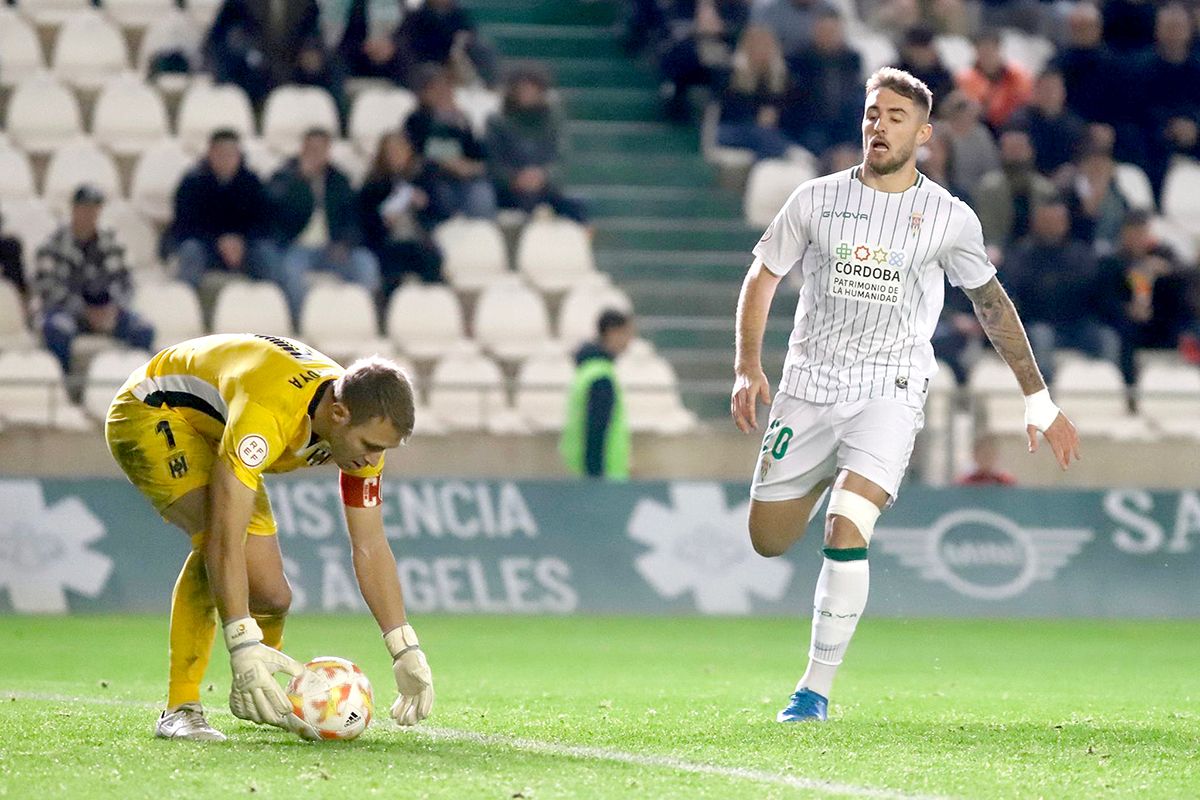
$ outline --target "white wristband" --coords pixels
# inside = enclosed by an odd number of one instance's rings
[[[411,625],[404,624],[387,632],[384,636],[385,642],[393,659],[399,658],[406,651],[419,648],[419,641]]]
[[[263,635],[258,623],[251,617],[245,617],[225,624],[223,629],[226,646],[230,652],[240,647],[261,642]]]
[[[1025,424],[1034,426],[1038,431],[1044,432],[1056,419],[1060,411],[1051,399],[1048,389],[1043,389],[1031,395],[1025,396]]]

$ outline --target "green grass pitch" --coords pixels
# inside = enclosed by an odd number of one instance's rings
[[[225,706],[229,667],[218,645],[204,696],[215,723],[232,737],[219,746],[154,740],[150,728],[165,689],[165,617],[102,616],[46,619],[0,617],[0,798],[382,797],[395,798],[739,798],[880,797],[1009,798],[1200,798],[1200,622],[863,621],[838,681],[830,723],[783,726],[772,721],[803,665],[808,625],[786,619],[424,617],[414,620],[434,670],[437,699],[432,717],[416,731],[401,730],[379,718],[357,742],[309,744],[280,731],[234,720]],[[285,648],[300,659],[334,653],[357,661],[373,680],[381,713],[395,696],[386,652],[369,617],[298,616],[289,622]]]

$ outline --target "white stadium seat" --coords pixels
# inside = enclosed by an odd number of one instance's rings
[[[1002,434],[1015,433],[1024,433],[1024,400],[1018,384],[1010,368],[998,358],[989,355],[981,359],[973,368],[968,380],[969,389],[976,403],[982,405],[986,415],[986,423],[989,431]]]
[[[1117,163],[1115,170],[1115,179],[1119,190],[1132,209],[1152,212],[1156,209],[1153,192],[1150,182],[1145,172],[1137,164],[1127,163]]]
[[[104,8],[107,14],[124,29],[139,30],[147,28],[162,16],[177,10],[174,0],[104,0]]]
[[[448,286],[409,284],[394,290],[389,302],[386,324],[389,339],[404,352],[417,359],[432,359],[463,348],[465,330],[462,307],[458,299]]]
[[[159,53],[176,51],[185,55],[191,65],[198,66],[201,60],[201,47],[205,30],[188,14],[179,8],[173,8],[165,12],[160,13],[146,29],[140,42],[137,59],[137,69],[139,73],[146,74],[154,57]]]
[[[83,409],[94,419],[102,422],[115,395],[131,374],[150,360],[152,354],[144,350],[124,349],[106,349],[95,354],[88,363],[85,386],[83,394]]]
[[[292,326],[286,299],[281,288],[275,282],[235,280],[222,286],[213,310],[212,333],[250,333],[254,334],[291,335]]]
[[[0,7],[0,85],[11,86],[25,79],[33,76],[46,67],[41,46],[35,28],[13,9],[6,7]]]
[[[976,57],[974,45],[967,37],[953,34],[938,35],[934,41],[934,46],[938,53],[939,59],[951,74],[955,75],[969,68],[975,63]]]
[[[890,37],[883,33],[877,32],[864,27],[853,34],[846,37],[848,46],[859,54],[861,61],[861,76],[864,81],[877,70],[883,67],[896,64],[899,59],[899,55]]]
[[[205,334],[201,308],[196,292],[190,285],[182,282],[170,282],[136,287],[131,307],[148,322],[154,326],[155,332],[154,347],[159,349]]]
[[[0,207],[0,214],[3,218],[3,231],[21,240],[23,248],[24,267],[27,278],[31,278],[35,270],[36,251],[57,229],[62,222],[47,202],[39,198],[5,201]]]
[[[696,426],[697,420],[694,414],[683,406],[679,394],[675,372],[667,360],[655,354],[639,355],[627,353],[617,360],[616,368],[627,411],[629,426],[632,431],[673,435],[689,431]]]
[[[26,324],[25,315],[20,296],[15,286],[7,280],[0,279],[0,351],[15,349],[28,349],[34,345],[34,339]]]
[[[48,73],[39,73],[18,83],[9,99],[7,109],[6,130],[13,142],[31,153],[40,154],[49,153],[82,133],[82,118],[77,99],[71,91]]]
[[[263,138],[255,137],[248,137],[241,140],[241,146],[247,167],[266,182],[285,161],[284,156],[268,146]]]
[[[573,359],[563,354],[541,354],[532,356],[523,363],[518,372],[514,408],[532,431],[556,432],[561,430],[565,419],[567,392],[573,378],[574,370]]]
[[[23,151],[8,145],[0,145],[0,201],[19,199],[27,199],[37,196],[32,167],[27,156]]]
[[[1007,28],[1002,31],[1002,49],[1005,59],[1024,69],[1030,75],[1037,76],[1056,52],[1054,45],[1050,40],[1040,36],[1027,34],[1012,28]]]
[[[748,224],[758,228],[764,228],[771,223],[785,202],[799,185],[816,176],[813,166],[803,160],[764,159],[756,163],[750,172],[745,189],[743,204],[744,216]]]
[[[53,68],[56,75],[67,84],[83,89],[98,89],[106,79],[129,68],[126,43],[119,29],[105,16],[97,10],[90,10],[72,15],[64,21],[58,32],[54,50]]]
[[[413,92],[400,88],[371,88],[363,91],[355,99],[349,115],[349,136],[361,153],[369,159],[374,158],[380,137],[385,133],[400,129],[417,105],[417,100]]]
[[[508,283],[489,286],[479,296],[474,316],[473,332],[476,339],[485,350],[504,360],[521,360],[543,348],[545,342],[551,338],[548,314],[542,297],[535,291],[519,284]]]
[[[276,152],[287,155],[293,155],[299,151],[303,133],[311,128],[317,127],[325,129],[335,137],[339,128],[337,108],[329,92],[322,88],[310,86],[289,86],[280,87],[272,91],[266,101],[263,112],[262,132],[264,141]]]
[[[1168,434],[1200,439],[1200,368],[1185,364],[1152,363],[1146,366],[1139,376],[1138,387],[1141,394],[1139,408],[1141,413],[1150,419],[1153,425]]]
[[[0,353],[0,402],[0,420],[7,425],[28,425],[76,430],[88,428],[89,424],[80,411],[70,403],[65,391],[61,366],[52,354],[43,349],[7,351]]]
[[[1166,176],[1162,194],[1162,211],[1167,220],[1188,234],[1194,244],[1200,237],[1200,162],[1189,158],[1176,157],[1172,163]]]
[[[335,138],[331,142],[330,157],[332,164],[344,173],[356,189],[361,187],[369,166],[367,160],[359,153],[350,140]]]
[[[577,283],[589,279],[596,270],[590,239],[585,228],[575,221],[562,218],[540,219],[535,218],[523,228],[516,249],[516,267],[533,285],[543,291],[565,291]]]
[[[486,130],[486,125],[489,118],[500,110],[502,103],[502,97],[497,93],[482,87],[457,87],[454,92],[456,104],[467,117],[476,135],[483,136]]]
[[[521,428],[521,423],[507,403],[501,371],[495,363],[483,355],[453,355],[442,359],[435,367],[430,380],[429,406],[437,411],[438,417],[448,430],[507,432]]]
[[[203,152],[206,148],[210,134],[215,130],[223,128],[233,129],[244,138],[254,135],[254,120],[252,107],[246,93],[240,87],[230,84],[214,85],[201,82],[193,82],[182,97],[178,115],[177,130],[179,138],[185,149],[195,153]]]
[[[455,217],[439,225],[433,232],[433,237],[443,254],[443,272],[450,283],[458,289],[469,290],[479,290],[496,281],[510,276],[507,249],[502,232],[497,224],[490,220]]]
[[[19,5],[21,12],[27,16],[32,22],[40,27],[53,28],[63,24],[66,20],[78,13],[87,13],[95,10],[89,0],[20,0]]]
[[[43,196],[52,207],[65,212],[70,206],[71,198],[77,188],[84,183],[92,184],[101,190],[109,200],[120,197],[120,181],[117,169],[110,156],[91,140],[80,138],[57,149],[51,157],[47,168]]]
[[[200,26],[207,30],[213,22],[224,0],[188,0],[185,4],[187,11]]]
[[[350,283],[320,283],[311,287],[306,294],[300,317],[300,338],[336,360],[348,360],[370,354],[390,355],[394,351],[391,342],[379,336],[375,301],[363,286]]]
[[[112,199],[105,203],[100,216],[101,227],[111,227],[114,231],[118,242],[124,247],[129,266],[136,273],[162,276],[154,270],[159,265],[158,252],[158,234],[154,227],[132,203],[118,199]]]
[[[119,156],[137,155],[169,134],[167,109],[160,94],[133,73],[126,73],[106,81],[97,99],[92,120],[93,136],[99,144]]]
[[[134,169],[131,184],[130,199],[141,213],[158,224],[164,224],[172,218],[175,192],[181,179],[196,163],[196,158],[187,153],[177,139],[163,139],[143,151]]]
[[[610,308],[628,313],[633,310],[629,297],[620,289],[603,282],[591,282],[578,285],[566,294],[558,310],[558,337],[564,347],[573,350],[597,335],[597,323],[602,312]]]
[[[1072,420],[1082,433],[1097,434],[1113,434],[1118,432],[1113,427],[1122,425],[1128,418],[1125,386],[1119,369],[1112,362],[1090,359],[1076,359],[1061,364],[1056,371],[1053,389],[1055,400],[1061,407],[1068,409]]]

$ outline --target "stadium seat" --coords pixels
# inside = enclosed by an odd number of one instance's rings
[[[170,221],[173,215],[174,194],[182,177],[196,164],[196,158],[185,151],[178,140],[168,138],[151,145],[143,151],[133,171],[130,196],[131,200],[141,213],[154,222],[161,225]]]
[[[951,74],[955,75],[969,68],[975,63],[976,57],[974,45],[967,37],[953,34],[938,35],[934,41],[934,46],[938,53],[940,60]]]
[[[83,407],[87,414],[96,420],[103,422],[112,401],[118,390],[133,372],[145,364],[153,354],[139,349],[106,349],[92,356],[88,366],[83,397]]]
[[[386,321],[388,338],[404,352],[417,359],[433,359],[462,348],[465,340],[463,312],[458,299],[448,286],[409,284],[394,290],[389,302]]]
[[[1018,384],[1010,368],[997,357],[985,356],[973,368],[967,383],[976,408],[982,407],[986,416],[987,430],[999,434],[1024,433],[1024,400]]]
[[[705,106],[702,116],[700,131],[701,150],[707,162],[719,168],[740,169],[748,170],[757,159],[755,152],[748,148],[723,146],[718,143],[718,132],[721,109],[721,104],[714,99]]]
[[[36,74],[45,68],[42,49],[35,29],[16,11],[7,7],[0,7],[0,86],[12,86]]]
[[[617,360],[616,369],[625,401],[630,429],[635,432],[648,432],[671,435],[687,432],[698,424],[695,415],[683,406],[678,391],[678,383],[674,370],[666,359],[654,354],[641,355],[627,353]]]
[[[1176,157],[1172,163],[1166,176],[1162,194],[1162,214],[1172,223],[1188,233],[1194,243],[1200,238],[1200,162],[1189,158]]]
[[[1191,232],[1173,221],[1161,216],[1151,217],[1150,227],[1153,235],[1157,241],[1168,246],[1174,250],[1176,256],[1184,263],[1195,263],[1199,254],[1197,240]]]
[[[1115,171],[1115,179],[1119,190],[1132,209],[1155,212],[1155,204],[1153,192],[1150,182],[1145,172],[1137,164],[1127,163],[1117,163]]]
[[[107,201],[101,212],[100,223],[102,227],[110,227],[114,229],[117,240],[125,249],[127,261],[137,281],[146,276],[161,277],[162,273],[156,269],[159,265],[158,254],[158,234],[154,227],[133,203],[118,199]]]
[[[363,91],[355,99],[349,115],[348,129],[350,138],[361,153],[372,160],[376,152],[379,140],[384,133],[401,128],[407,118],[417,106],[417,100],[413,93],[403,88],[371,88]]]
[[[1172,363],[1153,363],[1146,366],[1139,377],[1138,386],[1140,394],[1139,412],[1150,419],[1150,423],[1167,434],[1200,440],[1200,370],[1191,365]]]
[[[477,136],[485,135],[487,120],[501,109],[502,99],[498,93],[479,86],[469,87],[457,87],[454,92],[455,96],[455,101],[459,108],[466,116]]]
[[[247,167],[266,182],[285,161],[285,157],[270,147],[261,137],[248,137],[241,140],[241,146]]]
[[[97,143],[119,156],[135,156],[169,134],[167,110],[160,94],[133,73],[127,73],[111,79],[105,83],[97,99],[92,120],[92,132]]]
[[[769,225],[791,194],[799,185],[816,176],[814,166],[802,160],[765,159],[755,164],[748,177],[743,200],[744,216],[748,224],[758,228],[764,228]]]
[[[43,197],[52,207],[64,211],[70,208],[71,198],[78,186],[84,183],[93,184],[102,191],[109,200],[121,197],[119,173],[111,157],[91,140],[80,138],[57,149],[51,157],[47,167]]]
[[[169,282],[147,286],[140,286],[135,289],[131,307],[155,327],[154,347],[159,349],[205,334],[201,308],[196,292],[190,285],[182,282]]]
[[[847,45],[859,54],[861,61],[861,76],[864,81],[877,70],[883,67],[896,64],[900,57],[891,38],[885,34],[863,27],[851,36],[846,37]]]
[[[501,371],[495,363],[486,357],[477,355],[452,355],[440,360],[434,368],[430,381],[429,406],[434,409],[446,428],[452,431],[472,431],[487,430],[499,433],[519,430],[522,426],[518,417],[507,404]]]
[[[596,268],[590,239],[585,228],[575,221],[563,218],[535,219],[526,224],[521,232],[516,249],[516,266],[518,271],[540,290],[548,292],[564,291],[595,273]]]
[[[63,24],[68,19],[78,13],[94,11],[91,0],[21,0],[18,4],[21,12],[39,27],[55,28]]]
[[[183,95],[178,113],[177,132],[183,147],[193,153],[203,152],[212,131],[222,128],[235,129],[243,138],[254,136],[254,119],[251,104],[244,90],[233,84],[214,85],[198,81],[191,84]]]
[[[224,0],[188,0],[185,4],[187,11],[192,17],[203,29],[207,30],[212,24]]]
[[[350,140],[336,138],[331,141],[330,159],[333,164],[347,176],[351,183],[356,189],[360,187],[369,168],[369,163],[357,150]]]
[[[36,252],[62,222],[52,208],[41,198],[28,198],[30,199],[5,201],[0,207],[0,214],[3,218],[3,230],[21,241],[23,249],[24,268],[27,278],[31,278],[36,268]]]
[[[572,351],[597,335],[597,323],[601,313],[609,308],[630,313],[633,309],[629,297],[620,289],[603,282],[588,282],[576,286],[565,295],[558,311],[558,336],[563,346]]]
[[[447,280],[458,289],[474,291],[482,289],[500,279],[509,278],[512,274],[509,268],[507,249],[502,232],[497,224],[490,220],[455,217],[439,225],[433,232],[433,237],[443,254],[443,271]]]
[[[27,349],[35,345],[34,337],[28,328],[20,296],[15,286],[7,280],[0,279],[0,351],[15,349]]]
[[[562,429],[565,419],[567,392],[573,378],[574,366],[572,359],[565,354],[541,354],[532,356],[523,363],[518,372],[514,408],[531,430],[538,432],[556,432]]]
[[[0,374],[5,377],[0,383],[0,420],[9,425],[28,425],[76,430],[91,427],[80,411],[69,402],[64,386],[62,369],[57,359],[45,349],[11,350],[0,353]]]
[[[0,145],[0,201],[32,198],[36,196],[33,171],[29,160],[24,152],[9,145]],[[2,205],[0,205],[0,212],[4,211]]]
[[[264,141],[276,152],[286,155],[295,155],[299,150],[303,133],[313,127],[323,128],[336,137],[339,128],[337,108],[331,96],[325,89],[311,86],[289,86],[280,87],[272,91],[265,102],[262,127]]]
[[[1071,418],[1081,433],[1119,435],[1118,429],[1128,418],[1125,387],[1119,368],[1110,362],[1091,359],[1075,359],[1062,364],[1056,371],[1053,389],[1054,399],[1063,409],[1068,409]]]
[[[1040,36],[1027,34],[1012,28],[1007,28],[1002,31],[1002,50],[1005,58],[1024,69],[1030,75],[1036,76],[1041,73],[1045,66],[1055,53],[1055,46],[1050,40]]]
[[[542,298],[537,292],[519,284],[507,283],[488,286],[479,296],[474,316],[473,331],[475,338],[484,349],[503,360],[522,360],[540,349],[551,336],[548,314]]]
[[[163,16],[176,10],[176,3],[172,0],[104,0],[104,8],[106,12],[122,29],[139,30],[146,29]]]
[[[311,287],[306,295],[300,317],[300,338],[335,359],[340,361],[374,353],[387,356],[392,354],[394,349],[390,341],[380,337],[375,302],[367,290],[360,285],[347,283],[321,283]]]
[[[148,73],[152,60],[158,53],[177,52],[184,54],[190,65],[197,66],[201,61],[201,46],[205,31],[191,16],[181,9],[173,8],[165,12],[158,14],[146,29],[140,41],[137,59],[137,71],[144,75]],[[175,73],[169,73],[157,79],[161,82],[171,76],[187,81],[187,75]]]
[[[48,73],[42,72],[20,82],[15,88],[9,99],[7,109],[6,130],[12,141],[23,149],[34,154],[49,153],[82,133],[82,117],[75,95]]]
[[[236,280],[226,284],[221,288],[213,312],[211,333],[250,333],[254,334],[291,335],[292,326],[286,299],[280,287],[274,283],[263,281],[250,281]]]
[[[65,20],[59,29],[54,49],[53,68],[56,75],[67,84],[81,89],[92,90],[98,89],[108,78],[129,68],[126,43],[119,29],[105,16],[96,9],[73,14]]]

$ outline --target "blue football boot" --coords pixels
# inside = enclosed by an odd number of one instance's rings
[[[793,722],[816,721],[822,722],[827,720],[828,700],[823,696],[804,687],[792,694],[789,705],[778,713],[776,718],[777,722]]]

